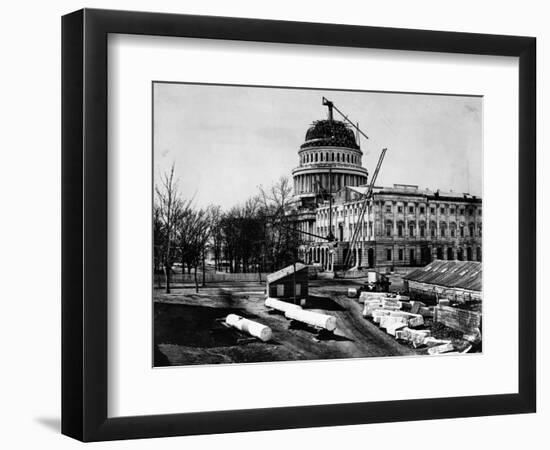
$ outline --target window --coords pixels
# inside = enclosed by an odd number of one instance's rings
[[[450,209],[450,214],[455,214],[455,209],[453,208]]]
[[[398,252],[398,258],[401,262],[402,261],[404,256],[403,253],[403,249],[399,249]]]
[[[433,207],[430,208],[430,213],[433,214],[435,214],[435,208]]]
[[[318,153],[315,153],[315,162],[318,162]]]
[[[455,229],[453,228],[452,227],[450,231],[451,233],[451,237],[453,237],[454,239],[455,235]]]
[[[392,208],[391,205],[386,205],[386,211],[387,213],[391,213],[392,212]]]
[[[445,214],[445,208],[443,207],[440,208],[440,213],[443,214]]]
[[[443,223],[440,223],[440,235],[441,237],[445,237],[446,235],[446,225],[443,221]]]
[[[337,160],[339,163],[340,159],[340,155],[338,152],[337,156]]]
[[[386,257],[387,261],[391,261],[392,259],[392,250],[390,249],[386,249]]]
[[[277,287],[277,296],[279,297],[284,296],[284,284],[278,284]]]
[[[409,226],[409,235],[410,237],[414,237],[414,226],[415,225],[411,224]]]
[[[425,237],[425,226],[421,225],[420,230],[420,235],[421,237]]]
[[[402,237],[403,235],[403,226],[404,225],[400,224],[398,226],[398,237]]]
[[[463,238],[464,238],[464,226],[461,226],[460,229],[460,237]]]
[[[295,292],[296,296],[302,295],[301,294],[301,285],[300,283],[296,283],[296,287]]]
[[[435,237],[435,233],[436,231],[435,227],[432,227],[431,230],[431,237]]]
[[[481,208],[479,209],[478,210],[478,215],[481,216],[482,212]]]
[[[412,213],[410,214],[414,213],[414,206],[409,206],[409,213]]]
[[[349,164],[350,160],[350,156],[351,155],[347,154],[346,160]]]
[[[398,213],[403,213],[403,207],[402,206],[398,206]]]
[[[334,153],[331,153],[331,160],[334,161]]]
[[[482,237],[482,225],[480,224],[478,224],[478,233],[479,237]]]
[[[474,237],[474,233],[475,229],[473,224],[470,224],[469,227],[469,233],[470,237]]]
[[[386,236],[389,237],[391,236],[392,232],[392,228],[391,224],[387,224],[386,227]]]
[[[421,206],[420,209],[420,214],[424,214],[425,212],[425,207]]]

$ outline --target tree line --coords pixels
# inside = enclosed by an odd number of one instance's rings
[[[292,190],[289,179],[283,176],[268,189],[259,188],[258,192],[243,203],[224,211],[217,204],[202,208],[195,207],[193,198],[185,198],[179,189],[173,165],[170,170],[162,175],[155,187],[155,196],[153,212],[154,264],[154,273],[163,273],[165,293],[170,293],[173,268],[176,263],[180,263],[182,271],[193,272],[196,291],[199,292],[199,283],[198,270],[202,270],[202,285],[205,285],[205,263],[207,256],[211,254],[214,264],[214,270],[234,273],[271,272],[286,266],[296,261],[298,257],[298,248],[302,242],[302,237],[296,230],[296,217],[291,208]]]

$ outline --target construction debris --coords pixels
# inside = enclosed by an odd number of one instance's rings
[[[414,314],[403,311],[393,311],[388,314],[392,317],[400,317],[404,319],[409,327],[416,327],[421,326],[425,323],[422,316],[418,314]]]
[[[448,344],[444,344],[432,347],[428,349],[428,354],[433,355],[451,352],[455,349],[452,343],[446,343]]]
[[[269,341],[272,337],[272,332],[271,328],[262,324],[258,323],[242,317],[235,314],[230,314],[226,317],[225,322],[226,324],[235,328],[252,336],[256,337],[264,342]]]
[[[474,329],[473,329],[471,333],[463,334],[463,339],[471,343],[472,344],[479,344],[481,341],[481,334],[480,329],[476,328]]]
[[[391,311],[389,310],[379,309],[373,310],[371,314],[374,322],[380,324],[380,321],[382,317],[387,316],[389,315]]]
[[[418,313],[422,315],[424,317],[434,317],[434,309],[431,307],[420,307],[418,311]]]
[[[416,330],[406,327],[396,333],[396,338],[399,339],[411,342],[414,348],[417,348],[426,344],[424,344],[425,339],[431,335],[431,330]]]
[[[456,308],[448,306],[444,306],[440,305],[434,308],[434,321],[442,323],[444,325],[467,334],[475,333],[481,326],[481,313]]]
[[[431,347],[445,344],[449,344],[452,342],[449,340],[442,340],[431,336],[427,336],[424,340],[423,344],[428,346]]]
[[[379,299],[384,298],[389,296],[390,294],[386,292],[368,292],[364,291],[360,293],[359,301],[362,302],[369,300]]]
[[[417,300],[410,301],[408,297],[388,293],[374,292],[362,292],[359,298],[364,304],[362,315],[366,318],[370,318],[390,335],[394,336],[399,340],[407,342],[415,348],[426,346],[428,347],[427,353],[431,355],[468,352],[473,345],[481,341],[481,335],[479,327],[481,323],[481,317],[480,313],[444,306],[451,303],[449,299],[441,299],[438,306],[434,307]],[[446,330],[445,338],[448,335],[454,339],[439,339],[432,335],[432,331],[440,338],[440,330]],[[468,328],[470,332],[462,339],[462,330]]]
[[[422,303],[424,302],[416,301],[412,301],[411,304],[411,313],[416,314],[418,314],[420,310],[421,307],[426,307],[426,304]]]

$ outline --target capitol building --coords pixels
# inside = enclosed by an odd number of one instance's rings
[[[422,189],[415,185],[395,184],[389,187],[374,186],[365,207],[365,211],[361,214],[370,183],[368,170],[364,166],[359,136],[350,125],[333,117],[332,107],[329,107],[328,119],[314,121],[298,151],[298,166],[293,169],[294,192],[292,212],[302,236],[299,258],[308,264],[317,265],[328,271],[352,268],[374,268],[389,270],[401,266],[423,266],[435,259],[446,260],[482,261],[482,199],[471,194]]]

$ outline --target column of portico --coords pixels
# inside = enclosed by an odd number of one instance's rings
[[[396,213],[397,208],[395,202],[393,201],[391,201],[392,208],[393,214],[393,232],[392,234],[394,238],[397,236],[396,216],[397,212]]]

